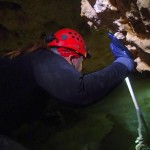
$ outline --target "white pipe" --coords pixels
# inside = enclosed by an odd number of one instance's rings
[[[127,85],[132,99],[135,107],[137,111],[138,110],[139,111],[140,110],[136,99],[131,85],[130,81],[128,77],[126,77],[125,80]]]
[[[143,145],[144,140],[143,142],[142,128],[142,120],[141,115],[142,115],[140,110],[136,99],[131,85],[130,81],[128,77],[126,77],[125,80],[129,90],[131,97],[135,107],[138,121],[138,135],[140,136],[138,136],[136,141],[135,142],[139,144],[136,146],[136,150],[138,150],[138,146],[139,148],[142,144]]]

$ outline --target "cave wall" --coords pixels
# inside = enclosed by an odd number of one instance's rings
[[[66,27],[72,28],[76,30],[81,34],[82,34],[87,44],[88,49],[92,55],[91,59],[84,61],[83,68],[83,72],[90,72],[104,67],[111,63],[113,60],[112,54],[110,53],[109,46],[109,40],[107,34],[105,30],[101,30],[97,31],[89,26],[86,22],[86,20],[80,16],[81,8],[81,0],[69,1],[71,0],[42,0],[44,1],[38,0],[32,0],[32,2],[29,0],[8,0],[10,1],[1,0],[0,3],[0,52],[6,52],[17,48],[21,48],[33,43],[40,39],[42,35],[52,32],[54,32],[61,28]],[[106,44],[99,44],[104,43]]]
[[[50,0],[52,1],[46,0],[41,1],[39,0],[32,0],[32,2],[29,0],[8,0],[10,1],[1,0],[0,3],[0,49],[1,51],[6,50],[12,49],[24,46],[40,38],[43,34],[51,32],[54,32],[59,29],[65,27],[69,27],[78,30],[82,34],[84,34],[88,32],[89,28],[84,21],[80,16],[80,0],[73,1],[67,0],[64,3],[64,0]]]
[[[45,33],[54,32],[59,29],[63,27],[69,27],[74,29],[81,33],[84,37],[87,43],[87,45],[93,56],[92,60],[85,62],[85,66],[89,66],[84,68],[85,72],[101,68],[111,63],[112,59],[109,49],[108,45],[110,41],[105,37],[107,36],[105,31],[110,31],[114,33],[117,38],[121,39],[124,44],[131,50],[137,63],[136,69],[141,72],[145,70],[150,71],[150,14],[150,0],[119,0],[78,0],[70,2],[69,0],[66,1],[62,0],[50,0],[52,1],[44,0],[43,1],[37,0],[33,0],[32,2],[25,0],[20,1],[18,0],[12,0],[6,1],[2,0],[0,3],[0,51],[8,51],[12,49],[20,48],[40,39]],[[91,63],[96,62],[97,65],[93,66]],[[106,43],[103,45],[98,43]],[[102,60],[100,63],[100,58]]]
[[[102,28],[109,30],[109,31],[114,33],[116,37],[122,40],[122,41],[128,48],[133,54],[134,58],[137,63],[137,65],[136,69],[141,72],[146,70],[150,72],[150,0],[82,0],[81,3],[81,16],[87,19],[87,24],[88,22],[89,26],[93,27],[97,30],[101,29]]]

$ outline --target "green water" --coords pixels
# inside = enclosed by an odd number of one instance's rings
[[[103,139],[102,149],[108,149],[106,150],[114,149],[121,150],[134,149],[134,142],[138,135],[137,129],[138,125],[136,114],[136,112],[131,98],[127,87],[125,82],[124,82],[118,87],[92,110],[96,110],[98,109],[103,112],[107,114],[110,120],[114,123],[111,132],[109,132],[107,136]],[[131,83],[140,108],[146,122],[146,123],[148,127],[150,122],[149,114],[150,108],[149,110],[150,101],[150,97],[149,86],[150,78],[144,75],[140,74],[136,75],[134,75],[130,76]],[[147,133],[144,127],[143,129],[143,134],[145,138],[145,140],[149,140],[147,136],[149,135]]]
[[[138,132],[137,130],[138,124],[135,109],[127,87],[125,81],[121,84],[107,96],[101,101],[91,106],[84,108],[74,108],[67,106],[57,106],[57,109],[53,109],[54,118],[56,119],[44,121],[37,121],[31,124],[25,124],[19,129],[13,132],[12,135],[13,138],[20,142],[30,150],[135,150],[135,141],[138,136]],[[134,92],[145,121],[148,127],[150,123],[150,95],[149,88],[150,76],[143,74],[133,74],[130,78]],[[143,126],[142,131],[145,142],[149,143],[149,136],[144,127]]]

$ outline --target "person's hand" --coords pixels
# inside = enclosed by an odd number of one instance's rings
[[[115,61],[113,62],[118,62],[123,64],[127,67],[129,71],[132,71],[134,67],[134,61],[132,56],[130,52],[127,48],[127,47],[122,44],[121,41],[116,38],[113,34],[109,33],[108,32],[108,37],[111,39],[110,48],[114,57]]]
[[[122,44],[121,41],[116,38],[112,33],[108,33],[108,35],[111,40],[110,47],[114,56],[115,60],[116,59],[119,57],[126,57],[132,59],[133,59],[131,54],[129,50],[128,51],[127,47]]]

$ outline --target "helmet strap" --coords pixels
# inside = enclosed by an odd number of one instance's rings
[[[59,51],[58,53],[58,48],[54,47],[53,46],[50,50],[56,54],[60,55]]]

